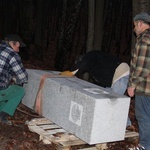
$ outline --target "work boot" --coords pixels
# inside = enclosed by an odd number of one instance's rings
[[[145,148],[141,145],[139,144],[133,148],[129,148],[128,150],[145,150]]]
[[[8,114],[2,111],[1,113],[0,111],[0,122],[5,124],[8,125],[12,125],[12,122],[7,119]]]

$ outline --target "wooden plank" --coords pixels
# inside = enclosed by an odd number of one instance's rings
[[[50,124],[52,125],[46,124],[48,125],[41,125],[40,127],[43,129],[50,130],[48,129],[52,129],[61,128],[59,126],[55,124]]]
[[[26,122],[27,125],[36,125],[39,124],[37,125],[48,124],[55,124],[53,122],[45,118],[35,118],[30,121]]]
[[[60,139],[60,138],[56,136],[52,135],[46,135],[42,136],[41,134],[41,139],[45,139],[51,142],[56,143],[61,140]]]
[[[99,144],[93,147],[94,146],[86,148],[81,148],[77,150],[105,150],[109,147],[107,147],[107,143],[101,143],[103,144]]]
[[[39,127],[37,126],[30,126],[28,127],[30,131],[35,132],[40,135],[47,135],[48,133]]]
[[[107,143],[102,143],[100,144],[96,144],[96,146],[95,147],[99,150],[103,150],[108,148],[107,145]]]
[[[52,134],[63,133],[68,132],[66,130],[62,129],[56,129],[52,130],[47,130],[46,132],[50,134]]]
[[[70,141],[76,140],[79,139],[75,136],[69,133],[65,134],[62,134],[60,135],[61,139],[66,139]]]
[[[63,141],[65,142],[61,141],[59,142],[62,146],[66,147],[78,145],[88,144],[80,139],[76,139],[78,140],[68,141]]]
[[[45,118],[36,118],[34,119],[33,119],[29,122],[27,122],[28,128],[33,132],[35,132],[40,135],[40,139],[44,141],[42,142],[46,141],[47,144],[51,143],[51,142],[57,145],[57,147],[61,150],[70,150],[70,147],[73,146],[77,146],[86,145],[87,148],[77,149],[80,150],[103,150],[107,148],[107,143],[102,143],[93,145],[89,145],[89,147],[87,147],[88,144],[80,139],[74,135],[68,132],[54,123],[50,121]],[[135,132],[127,130],[125,134],[125,138],[130,138],[137,137],[140,135],[136,132]]]
[[[76,149],[79,150],[99,150],[95,147],[89,147],[91,148],[86,148]]]

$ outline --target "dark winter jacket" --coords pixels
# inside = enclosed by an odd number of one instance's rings
[[[76,75],[78,78],[86,72],[88,72],[91,76],[93,80],[94,83],[100,86],[105,87],[110,87],[112,83],[112,79],[116,68],[118,67],[121,62],[118,58],[103,51],[95,50],[94,50],[87,53],[81,57],[76,61],[74,69],[80,68]]]

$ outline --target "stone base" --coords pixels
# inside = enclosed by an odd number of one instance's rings
[[[66,130],[71,133],[75,135],[84,141],[89,144],[103,143],[108,142],[124,140],[127,120],[130,102],[130,98],[128,97],[119,95],[113,92],[106,91],[106,89],[90,83],[86,81],[73,77],[75,78],[47,78],[45,82],[43,93],[43,116],[48,119],[52,121]],[[53,74],[58,74],[55,72],[27,69],[29,77],[29,81],[27,85],[25,85],[26,93],[25,97],[23,99],[23,103],[30,108],[33,108],[36,96],[38,89],[41,76],[48,73]]]

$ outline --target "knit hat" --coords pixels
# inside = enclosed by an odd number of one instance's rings
[[[26,46],[20,37],[20,36],[14,34],[10,34],[6,36],[5,39],[7,41],[15,41],[20,43],[20,47],[25,47]]]
[[[116,69],[113,77],[112,84],[113,84],[122,77],[128,75],[129,75],[129,65],[126,63],[121,63]]]
[[[150,15],[148,13],[144,12],[137,14],[133,19],[133,21],[143,20],[142,21],[150,23]]]

